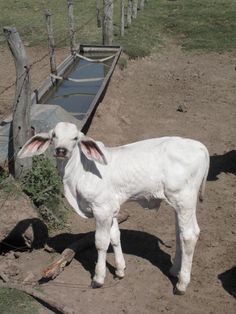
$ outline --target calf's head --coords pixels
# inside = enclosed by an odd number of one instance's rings
[[[98,144],[92,139],[86,136],[81,132],[77,128],[75,124],[63,122],[59,122],[55,127],[47,133],[39,133],[34,136],[26,142],[19,152],[18,155],[19,158],[32,157],[44,153],[51,143],[54,145],[54,156],[61,159],[64,158],[68,159],[72,156],[74,149],[78,146],[81,152],[85,155],[87,159],[92,160],[98,162],[102,164],[107,164],[105,156]]]

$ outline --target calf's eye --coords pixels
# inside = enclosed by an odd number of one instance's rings
[[[73,138],[74,141],[77,141],[78,139],[78,137]]]

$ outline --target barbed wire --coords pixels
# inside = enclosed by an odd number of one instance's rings
[[[8,91],[14,86],[16,86],[17,79],[18,80],[19,80],[24,76],[25,76],[21,87],[17,97],[18,98],[13,101],[12,109],[11,107],[11,112],[14,114],[17,105],[21,96],[21,95],[25,81],[29,75],[29,71],[31,71],[34,66],[40,63],[48,57],[50,56],[50,52],[48,51],[47,53],[30,63],[30,65],[26,67],[24,72],[19,76],[16,79],[16,80],[5,87],[1,90],[0,95],[1,96]],[[93,12],[87,20],[81,25],[76,26],[75,28],[75,32],[79,32],[82,30],[92,22],[97,16],[96,6]],[[99,10],[99,12],[104,11],[105,8],[109,9],[109,7],[113,5],[113,1],[112,1],[108,4],[100,3]],[[63,43],[67,42],[69,39],[68,35],[63,36],[58,42],[57,40],[57,46],[59,46]],[[5,120],[9,115],[10,114],[6,114],[1,118],[0,123],[0,127],[3,122],[7,123],[8,122],[10,122],[11,118],[10,120],[6,122]],[[44,0],[42,3],[45,12],[46,6],[46,4]],[[13,137],[9,138],[8,137],[8,141],[13,141]],[[8,101],[7,97],[4,101]],[[15,157],[14,155],[13,158]]]
[[[67,288],[76,288],[76,289],[80,288],[82,289],[91,288],[91,286],[89,285],[61,281],[50,281],[41,283],[38,281],[28,280],[26,281],[18,279],[16,279],[8,281],[13,284],[20,284],[24,286],[29,285],[33,287],[39,287],[44,285],[51,286],[59,286]],[[111,288],[119,284],[120,280],[115,280],[114,283],[109,284],[105,284],[100,288],[101,290]]]
[[[97,14],[95,9],[93,15],[92,13],[88,20],[85,21],[82,25],[75,27],[75,32],[78,32],[82,30],[93,21]],[[29,65],[29,69],[32,69],[33,66],[41,62],[50,55],[50,52],[48,52],[38,59],[33,62]],[[16,81],[11,83],[7,86],[0,92],[0,96],[2,95],[14,86],[16,85]],[[112,0],[110,3],[105,5],[102,2],[102,4],[99,8],[99,12],[104,11],[105,7],[108,8],[113,5],[113,4]],[[57,46],[59,46],[64,43],[66,43],[69,39],[68,40],[68,35],[65,35],[63,38],[58,41],[57,42]],[[44,0],[42,3],[44,10],[44,12],[46,8],[46,4]],[[17,78],[18,79],[22,78],[21,77],[21,76]]]
[[[13,101],[12,112],[14,116],[15,111],[23,90],[25,82],[29,76],[29,72],[31,71],[34,66],[40,63],[51,55],[49,51],[42,56],[35,60],[27,67],[25,67],[25,71],[21,75],[16,78],[15,82],[10,83],[7,87],[1,86],[4,89],[0,92],[0,96],[8,91],[17,84],[17,80],[21,79],[24,75],[24,78],[16,99]],[[83,284],[64,282],[56,281],[52,281],[46,285],[51,285],[63,287],[68,288],[74,288],[78,289],[79,288],[83,289],[88,288],[88,285],[83,285]],[[75,27],[75,32],[78,32],[82,30],[92,22],[96,16],[96,10],[94,10],[94,14],[91,15],[82,25]],[[12,155],[7,158],[3,164],[4,168],[14,160],[17,164],[17,159],[16,157],[18,152],[13,152]],[[27,246],[17,247],[3,240],[1,243],[9,247],[14,250],[18,250],[27,249]],[[1,135],[6,137],[8,141],[0,142],[0,144],[8,142],[10,144],[14,140],[16,140],[19,134],[20,130],[19,129],[16,135],[9,136]],[[9,191],[0,206],[0,210],[1,209],[15,192]],[[16,283],[26,285],[33,285],[36,283],[33,281],[29,281],[15,280],[11,283]],[[58,46],[67,41],[68,39],[68,35],[63,36],[57,43]],[[118,284],[118,280],[114,283],[109,285],[103,285],[102,289],[110,288]],[[6,114],[2,119],[1,117],[0,126],[4,120],[10,115]],[[24,167],[21,167],[21,171],[19,177],[21,178],[24,172]],[[99,7],[100,13],[106,7],[103,5]],[[112,1],[109,6],[113,5]]]
[[[50,52],[45,53],[47,54],[42,55],[44,56],[38,58],[38,59],[34,61],[29,65],[29,69],[32,69],[33,66],[41,62],[45,59],[50,56]],[[77,32],[81,30],[85,27],[90,23],[91,23],[96,15],[97,14],[93,14],[87,21],[83,23],[83,25],[76,27],[75,28],[75,32]],[[11,83],[7,86],[0,92],[0,96],[6,92],[14,86],[16,85],[16,81]],[[68,35],[65,35],[63,38],[58,41],[57,42],[57,46],[59,46],[67,41],[68,41]],[[17,78],[18,79],[19,79],[25,74],[23,73],[22,75]]]

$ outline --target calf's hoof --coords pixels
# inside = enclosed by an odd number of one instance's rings
[[[93,280],[91,283],[91,287],[94,289],[100,288],[104,285]]]
[[[176,286],[173,291],[174,294],[177,295],[184,295],[185,293],[185,291],[183,291],[179,290]]]
[[[124,275],[124,271],[116,271],[115,273],[115,277],[119,279],[123,279],[125,274]]]

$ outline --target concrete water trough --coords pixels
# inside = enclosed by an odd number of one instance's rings
[[[57,122],[62,121],[71,122],[76,124],[80,130],[84,131],[93,113],[104,95],[106,88],[120,56],[121,50],[121,46],[102,46],[80,45],[76,50],[76,54],[68,56],[58,67],[56,74],[51,74],[43,83],[32,95],[31,118],[31,124],[36,133],[49,130],[54,127]],[[0,124],[0,165],[8,159],[8,147],[10,128],[12,117],[10,116]]]
[[[74,56],[69,56],[58,68],[57,75],[51,75],[35,93],[32,102],[34,103],[58,105],[78,120],[77,124],[81,130],[86,123],[89,117],[100,101],[102,97],[119,58],[121,51],[121,46],[96,46],[80,45],[79,48]]]

